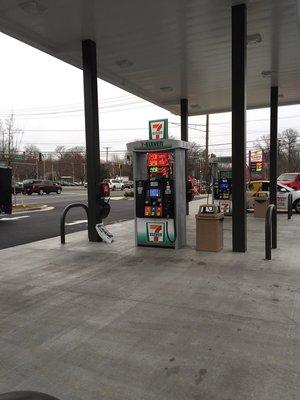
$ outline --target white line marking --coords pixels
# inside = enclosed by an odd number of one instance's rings
[[[68,226],[74,225],[81,224],[89,222],[86,220],[76,220],[76,221],[68,223],[65,224]]]
[[[5,218],[0,218],[0,221],[9,221],[21,219],[27,218],[31,217],[28,215],[24,215],[26,216],[11,217],[10,218],[8,217],[9,218],[3,217]]]
[[[17,211],[12,214],[16,215],[17,214],[30,213],[43,212],[52,210],[56,207],[50,206],[44,206],[46,207],[37,210],[33,210],[21,211]]]

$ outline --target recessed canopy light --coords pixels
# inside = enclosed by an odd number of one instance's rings
[[[199,104],[191,104],[191,106],[189,107],[196,109],[196,108],[200,108]]]
[[[127,59],[120,59],[116,61],[116,64],[121,68],[128,68],[132,66],[133,64],[134,63]]]
[[[262,71],[261,75],[263,75],[261,76],[265,78],[267,77],[271,77],[275,71],[269,70],[264,70],[266,71]]]
[[[36,0],[30,0],[22,2],[19,5],[23,10],[24,11],[28,14],[36,16],[43,14],[47,9],[47,7],[43,4]]]
[[[161,103],[165,106],[176,106],[176,107],[180,105],[180,99],[170,99],[166,101],[164,101]]]
[[[247,37],[247,43],[248,45],[253,44],[257,44],[262,42],[262,38],[260,33],[257,33],[249,35]]]
[[[172,92],[173,90],[174,89],[170,86],[162,86],[164,87],[160,87],[160,90],[163,92],[167,93],[168,92]]]

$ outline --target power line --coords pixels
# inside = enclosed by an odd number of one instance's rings
[[[13,107],[9,109],[1,109],[0,112],[2,114],[7,114],[30,111],[28,112],[35,111],[41,111],[57,109],[67,109],[77,107],[83,107],[83,101],[80,103],[76,103],[46,106],[42,107],[17,108],[17,109]],[[125,95],[107,98],[101,99],[99,99],[100,106],[104,103],[111,103],[117,101],[126,100],[126,101],[130,100],[134,100],[137,102],[144,102],[144,100],[137,97],[129,94],[130,95]]]
[[[43,119],[41,120],[48,119],[59,118],[66,117],[70,118],[71,117],[83,117],[84,114],[82,113],[77,115],[74,114],[66,116],[60,115],[50,115],[42,114],[44,115],[43,117],[37,116],[33,116],[29,117],[25,116],[19,119],[26,120],[38,120]],[[152,107],[152,105],[143,105],[145,106],[137,107],[133,107],[120,109],[104,111],[101,111],[101,108],[99,112],[101,114],[111,113],[114,112],[121,112],[131,110],[136,110],[145,108]]]
[[[77,106],[67,107],[68,108],[62,107],[58,107],[51,109],[46,108],[44,109],[37,110],[37,112],[33,112],[29,110],[26,112],[22,111],[16,112],[15,110],[11,111],[4,112],[0,110],[0,114],[11,115],[12,113],[15,115],[40,115],[49,114],[66,113],[71,112],[69,113],[78,112],[82,112],[84,111],[83,104],[78,104]],[[104,103],[100,103],[98,108],[101,109],[118,107],[125,106],[133,104],[137,104],[146,103],[145,101],[137,100],[133,100],[127,99],[129,100],[116,102],[113,104],[107,104],[101,105]]]

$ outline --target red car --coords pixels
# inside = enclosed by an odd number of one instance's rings
[[[277,180],[278,182],[279,183],[292,188],[296,190],[300,190],[300,172],[297,172],[293,173],[285,173],[280,175]]]
[[[23,181],[23,192],[29,195],[33,194],[31,193],[36,193],[40,195],[45,194],[43,193],[49,194],[53,192],[59,194],[60,194],[62,190],[61,186],[51,181],[45,180],[34,180],[31,179]]]

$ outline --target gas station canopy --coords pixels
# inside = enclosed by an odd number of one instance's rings
[[[97,45],[98,77],[177,114],[180,113],[180,98],[189,98],[189,114],[194,115],[227,111],[231,109],[231,6],[242,2],[226,0],[162,0],[158,1],[138,0],[96,0],[0,0],[0,30],[5,33],[73,65],[80,68],[82,64],[81,41],[87,39],[95,41]],[[247,108],[255,108],[269,106],[270,84],[279,85],[279,105],[300,104],[300,0],[250,0],[245,2],[248,7],[248,23]]]

